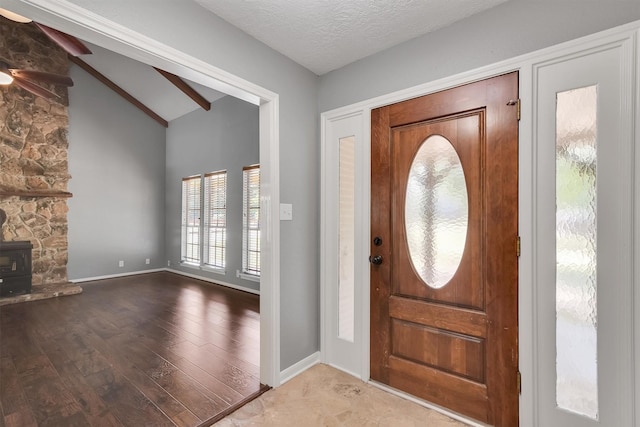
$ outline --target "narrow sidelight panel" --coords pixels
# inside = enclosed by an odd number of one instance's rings
[[[558,93],[556,109],[556,359],[556,402],[558,407],[593,419],[598,419],[597,288],[597,256],[596,161],[597,89],[595,85]]]
[[[351,342],[354,340],[354,313],[355,255],[355,137],[351,136],[339,139],[339,240],[338,269],[339,273],[338,284],[338,307],[338,337]]]

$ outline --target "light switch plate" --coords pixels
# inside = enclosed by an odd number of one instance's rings
[[[280,206],[280,220],[292,220],[292,204],[287,204],[281,203]]]

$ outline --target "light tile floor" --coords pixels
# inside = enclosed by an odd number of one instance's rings
[[[276,389],[269,391],[217,423],[216,427],[278,426],[325,427],[343,426],[418,427],[460,427],[464,424],[431,410],[376,388],[329,366],[320,364],[313,367]]]

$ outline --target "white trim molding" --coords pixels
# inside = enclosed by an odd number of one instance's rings
[[[3,0],[3,7],[90,42],[147,64],[157,67],[259,106],[260,116],[260,161],[263,172],[261,183],[261,201],[263,209],[261,228],[264,232],[261,251],[263,272],[261,279],[261,294],[260,305],[261,317],[260,382],[275,387],[280,384],[280,272],[279,175],[279,96],[275,93],[223,70],[215,66],[121,25],[66,0]]]
[[[634,121],[632,125],[634,138],[634,185],[633,189],[634,199],[634,250],[632,256],[634,269],[633,273],[634,289],[634,339],[635,343],[634,350],[634,359],[638,364],[640,360],[640,29],[637,29],[633,47],[636,56],[635,65],[635,74],[632,78],[634,87],[631,93],[635,95],[635,108]],[[640,366],[635,366],[635,427],[640,426]]]
[[[167,268],[161,268],[157,269],[153,269],[130,272],[114,274],[97,276],[89,277],[74,279],[69,279],[70,282],[75,284],[101,280],[108,279],[139,275],[151,273],[167,271]]]
[[[70,282],[75,284],[110,279],[132,276],[140,275],[159,272],[168,272],[206,282],[211,284],[218,285],[258,295],[260,295],[260,290],[257,290],[213,279],[195,274],[191,274],[183,271],[169,268],[160,268],[158,269],[142,270],[138,271],[98,276],[75,279],[71,279]]]
[[[239,278],[250,281],[260,283],[260,276],[256,276],[251,274],[243,273],[238,271],[236,275]]]
[[[282,371],[280,375],[281,381],[281,385],[287,382],[308,369],[320,363],[321,363],[321,359],[320,352],[316,352],[298,362]]]
[[[257,295],[260,295],[260,290],[257,290],[233,284],[210,278],[194,274],[187,273],[183,271],[167,268],[165,268],[158,271],[164,271],[195,279],[203,281],[211,284],[218,285],[250,293]]]

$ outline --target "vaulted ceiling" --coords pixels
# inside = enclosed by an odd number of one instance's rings
[[[183,93],[152,67],[132,59],[123,56],[95,45],[85,42],[93,53],[89,55],[81,55],[81,60],[87,63],[137,99],[166,121],[171,121],[201,107],[197,103]],[[222,98],[225,94],[193,82],[187,81],[188,85],[208,101],[212,103],[218,99]]]

